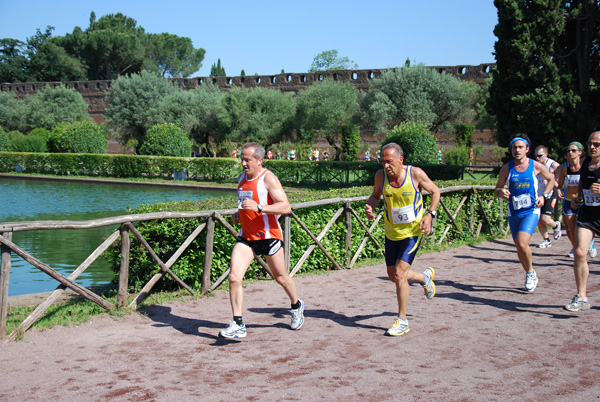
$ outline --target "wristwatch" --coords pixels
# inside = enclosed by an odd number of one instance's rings
[[[552,195],[552,193],[546,194],[547,193],[543,193],[544,198],[547,200],[551,199]]]
[[[263,209],[263,206],[260,204],[258,204],[257,207],[258,213],[261,213]]]
[[[433,218],[436,218],[437,215],[437,211],[433,210],[429,210],[428,213],[432,215]]]

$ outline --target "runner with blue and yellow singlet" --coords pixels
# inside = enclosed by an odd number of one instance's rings
[[[555,182],[554,175],[541,163],[527,157],[530,147],[530,141],[528,135],[519,133],[511,136],[510,149],[514,159],[501,168],[494,194],[497,197],[508,200],[508,220],[513,240],[516,246],[519,259],[525,272],[525,283],[522,290],[533,293],[538,283],[538,278],[532,263],[532,254],[529,242],[538,224],[540,213],[540,209],[544,204],[545,200],[551,198]],[[547,180],[545,192],[539,195],[537,190],[538,180],[537,175]]]
[[[404,158],[402,148],[393,142],[382,147],[381,158],[384,169],[376,173],[373,192],[366,205],[366,217],[371,220],[375,219],[374,211],[383,194],[385,231],[385,254],[388,277],[395,283],[398,305],[398,316],[391,328],[386,331],[386,335],[399,336],[409,332],[406,316],[410,289],[409,282],[420,282],[423,288],[428,299],[435,297],[434,268],[428,267],[422,274],[410,269],[418,250],[422,235],[429,235],[440,199],[440,191],[423,170],[419,168],[403,164]],[[430,210],[425,214],[423,204],[422,189],[431,194]]]

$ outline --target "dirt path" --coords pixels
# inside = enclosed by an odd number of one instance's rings
[[[510,239],[454,249],[418,257],[413,268],[421,270],[430,265],[436,268],[437,297],[427,301],[420,286],[413,285],[409,310],[410,334],[396,338],[382,336],[394,321],[396,306],[394,288],[386,278],[383,264],[354,270],[297,278],[298,288],[307,305],[305,326],[299,331],[289,331],[288,302],[282,290],[273,281],[248,285],[245,294],[245,316],[249,337],[239,342],[227,342],[215,336],[230,318],[228,296],[224,291],[205,299],[150,307],[146,315],[132,314],[120,319],[101,317],[81,326],[26,333],[24,340],[0,347],[0,401],[89,401],[104,400],[127,401],[221,401],[232,400],[271,401],[293,400],[300,401],[476,400],[495,401],[580,401],[599,400],[600,392],[600,271],[599,256],[590,263],[589,293],[592,310],[576,314],[561,309],[575,293],[571,259],[565,256],[571,247],[565,236],[549,249],[533,249],[535,265],[541,283],[532,295],[518,291],[525,280]]]

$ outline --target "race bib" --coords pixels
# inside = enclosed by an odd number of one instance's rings
[[[400,208],[392,208],[392,222],[395,224],[404,224],[414,222],[416,218],[414,209],[412,205]]]
[[[593,193],[590,189],[584,189],[583,192],[584,200],[584,204],[587,206],[600,206],[600,194]]]
[[[251,199],[253,198],[253,194],[252,191],[238,191],[238,209],[242,209],[242,202],[247,199]]]
[[[567,175],[565,178],[565,185],[569,187],[575,187],[579,185],[580,176],[578,175]]]
[[[514,210],[518,210],[522,208],[530,207],[531,205],[531,197],[528,193],[513,197],[512,201]]]

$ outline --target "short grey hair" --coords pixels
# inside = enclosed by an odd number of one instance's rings
[[[387,149],[393,149],[399,157],[403,157],[403,151],[401,147],[401,146],[396,143],[388,143],[383,146],[381,150],[381,154],[383,155],[384,151]]]
[[[257,159],[264,159],[266,153],[264,147],[258,143],[254,142],[248,142],[243,146],[242,151],[247,148],[254,148],[254,151],[253,156]]]

